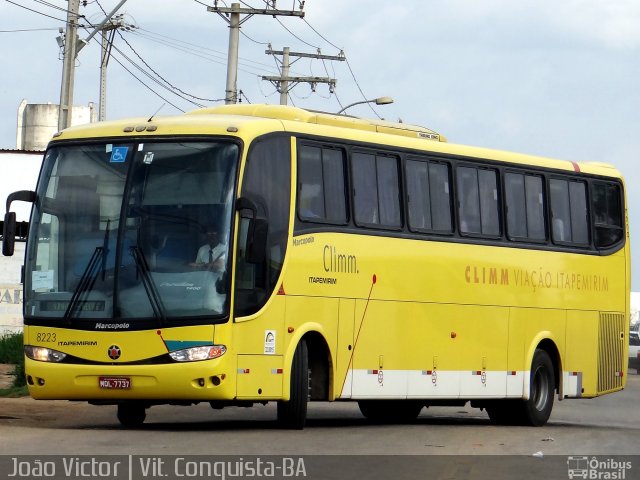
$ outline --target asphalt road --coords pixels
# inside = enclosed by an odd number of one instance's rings
[[[499,456],[510,455],[517,471],[519,463],[535,460],[538,468],[545,465],[545,459],[552,457],[563,475],[557,477],[542,470],[519,472],[518,478],[566,478],[567,456],[598,456],[606,459],[616,455],[638,455],[640,451],[640,375],[629,375],[626,391],[593,399],[556,401],[550,422],[541,428],[491,425],[485,412],[467,407],[442,407],[425,409],[414,423],[405,425],[372,425],[361,415],[355,403],[310,403],[307,427],[302,431],[280,430],[275,423],[275,405],[213,410],[206,404],[188,407],[162,406],[149,408],[145,424],[140,429],[128,430],[119,427],[114,406],[93,406],[83,403],[60,401],[35,401],[31,399],[0,399],[0,452],[6,455],[227,455],[240,456],[263,455],[365,455],[393,459],[400,455],[437,456],[445,455],[468,456],[486,455]],[[625,473],[624,479],[640,478],[640,457],[633,457],[636,468]],[[459,472],[455,474],[425,478],[460,478]],[[493,474],[491,478],[516,478],[509,475]],[[387,478],[383,467],[376,478]],[[491,467],[479,468],[479,473],[491,471]],[[349,478],[362,478],[359,473]]]

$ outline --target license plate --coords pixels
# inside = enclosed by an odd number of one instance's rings
[[[128,377],[99,377],[99,388],[104,389],[131,389],[131,379]]]

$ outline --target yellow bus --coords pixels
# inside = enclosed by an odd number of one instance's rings
[[[71,128],[57,134],[47,148],[36,192],[16,192],[7,199],[3,253],[12,254],[12,201],[34,202],[24,269],[24,336],[27,386],[34,399],[65,399],[117,405],[118,419],[125,427],[142,424],[151,405],[208,402],[215,408],[277,402],[277,419],[284,428],[304,428],[308,401],[357,401],[361,412],[372,421],[411,421],[425,406],[466,404],[486,410],[493,423],[545,425],[557,399],[594,397],[624,389],[628,338],[630,271],[628,230],[623,178],[612,166],[596,163],[577,163],[451,144],[441,135],[423,127],[314,112],[292,107],[260,105],[228,105],[175,116],[107,122]]]

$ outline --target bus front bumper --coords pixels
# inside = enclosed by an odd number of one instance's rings
[[[229,400],[235,398],[235,372],[225,366],[226,362],[222,358],[195,362],[145,365],[87,365],[52,363],[36,361],[26,358],[25,367],[27,382],[30,394],[35,399],[100,400],[144,400],[167,401],[175,400],[190,401]]]

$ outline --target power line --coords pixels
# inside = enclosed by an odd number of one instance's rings
[[[171,93],[177,96],[183,100],[188,102],[194,105],[199,107],[203,107],[203,105],[188,98],[174,90],[170,87],[161,82],[158,78],[156,78],[150,73],[146,71],[139,65],[124,53],[124,52],[114,45],[111,47],[116,50],[119,54],[133,66],[155,83]]]
[[[0,33],[13,33],[24,32],[43,31],[53,31],[53,30],[57,31],[59,29],[57,28],[33,28],[31,29],[24,29],[4,30],[0,30]]]
[[[197,52],[199,50],[206,52],[213,52],[212,54],[206,53],[206,55],[210,55],[214,57],[220,57],[220,59],[225,61],[224,63],[226,66],[226,59],[227,53],[178,39],[147,30],[143,28],[137,28],[130,33],[142,36],[156,42],[176,48],[173,42],[186,45],[190,47],[195,47],[195,49],[179,46],[185,51]],[[271,66],[267,64],[244,58],[241,61],[246,64],[251,63],[265,67],[270,68]],[[166,40],[160,40],[153,37],[159,37]],[[262,42],[255,42],[260,44]],[[145,32],[144,34],[139,31]]]
[[[278,19],[276,17],[276,19],[281,26],[288,32],[298,40],[310,47],[317,49],[319,49],[319,47],[315,45],[309,43],[302,39],[294,33],[288,28]]]
[[[326,42],[338,50],[342,51],[342,49],[338,47],[333,43],[326,38],[319,32],[304,18],[303,19],[303,20],[316,34]]]
[[[165,85],[155,78],[132,60],[116,46],[112,44],[112,48],[117,51],[120,55],[134,67],[151,80],[171,93],[192,104],[199,107],[203,107],[204,106],[189,99],[184,97],[176,92],[171,90]],[[114,55],[110,56],[127,72],[140,83],[157,96],[183,113],[185,111],[154,90],[137,76],[128,68]],[[98,42],[95,38],[91,40]],[[86,27],[83,28],[88,31]]]
[[[153,72],[156,76],[173,89],[177,91],[194,99],[199,100],[211,102],[216,102],[221,100],[217,99],[204,98],[193,95],[177,87],[170,82],[161,75],[145,61],[142,57],[124,37],[118,30],[118,33],[120,37],[147,68]]]
[[[367,98],[359,84],[348,60],[345,55],[345,57],[346,63],[354,81],[364,100],[367,100]],[[375,115],[380,119],[382,119],[371,105],[370,103],[367,103]]]
[[[69,10],[51,3],[47,2],[43,0],[32,0],[34,1],[50,8],[63,12],[67,14],[71,13]],[[84,18],[84,15],[77,15],[73,15],[78,17],[76,18]]]
[[[4,0],[7,2],[14,5],[24,9],[43,16],[56,20],[61,22],[66,23],[66,20],[55,17],[36,10],[27,7],[19,4],[11,0]]]

